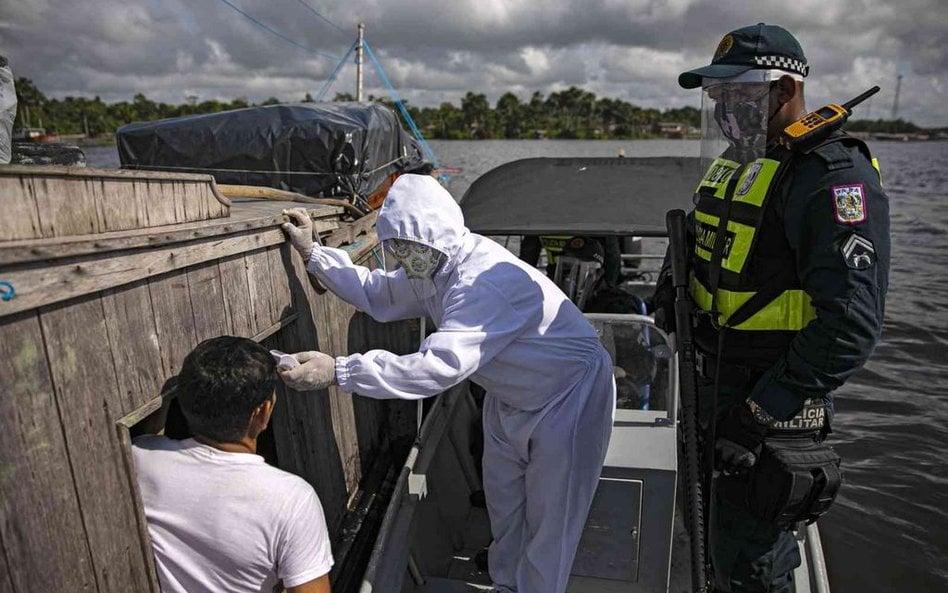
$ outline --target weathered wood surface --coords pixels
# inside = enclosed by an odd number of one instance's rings
[[[148,401],[150,397],[161,392],[162,385],[168,375],[163,367],[156,320],[148,281],[143,280],[120,288],[104,291],[101,296],[108,338],[108,347],[112,354],[115,367],[121,371],[116,373],[119,396],[123,410],[136,409]]]
[[[273,203],[270,203],[271,214],[265,217],[269,222],[267,226],[208,237],[201,240],[167,244],[161,248],[123,250],[70,259],[11,266],[0,269],[0,279],[14,285],[17,294],[12,300],[0,302],[0,317],[119,286],[147,277],[257,249],[285,243],[285,235],[279,225],[285,218],[272,216]],[[333,245],[354,241],[368,243],[375,241],[374,234],[368,234],[375,219],[374,215],[340,229],[326,238],[326,244]]]
[[[300,206],[292,203],[259,203],[240,200],[235,202],[229,217],[207,221],[178,224],[151,228],[48,239],[35,239],[8,241],[0,234],[0,265],[12,265],[36,261],[58,259],[139,248],[160,246],[276,226],[287,220],[279,206],[286,208]],[[341,228],[338,217],[342,209],[326,206],[320,206],[306,209],[313,218],[316,231],[322,233],[330,233]],[[366,223],[356,222],[358,229]],[[376,216],[370,215],[373,223]]]
[[[15,215],[0,217],[0,240],[33,239],[84,235],[165,225],[227,216],[230,202],[217,191],[212,177],[206,176],[153,173],[144,174],[104,169],[75,168],[58,166],[24,166],[12,165],[0,168],[0,206]]]
[[[148,282],[164,378],[176,375],[187,353],[198,343],[194,326],[187,275],[174,272],[152,279]]]
[[[71,466],[52,383],[39,318],[35,312],[5,318],[0,324],[0,414],[4,425],[0,433],[0,543],[3,549],[2,559],[9,571],[2,579],[15,591],[96,591],[96,581],[91,554],[86,538]]]
[[[155,591],[138,534],[134,495],[130,487],[115,428],[116,421],[130,409],[119,393],[117,373],[126,371],[115,367],[101,298],[94,295],[72,303],[41,310],[40,317],[57,404],[67,447],[84,528],[99,592]]]
[[[201,340],[225,333],[266,341],[288,352],[320,348],[335,356],[382,346],[407,351],[417,331],[384,324],[366,325],[355,310],[331,294],[316,295],[300,257],[286,244],[271,202],[265,209],[255,203],[253,216],[271,219],[267,225],[182,242],[57,260],[45,267],[33,261],[0,270],[0,279],[17,281],[18,297],[0,305],[0,387],[7,396],[0,399],[0,482],[3,486],[0,508],[0,592],[33,590],[66,591],[157,591],[151,554],[129,449],[128,430],[115,424],[151,406],[166,380],[178,372],[184,357]],[[333,537],[337,537],[370,457],[395,434],[379,434],[392,428],[391,411],[401,403],[369,401],[339,392],[286,393],[282,388],[272,425],[279,466],[303,477],[318,490]],[[377,247],[371,219],[343,226],[324,240],[331,245],[346,242],[352,259],[374,268],[373,249]],[[10,312],[4,306],[20,301],[21,312]]]

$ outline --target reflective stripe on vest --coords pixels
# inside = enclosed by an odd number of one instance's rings
[[[812,306],[810,296],[800,288],[785,291],[748,319],[731,329],[752,331],[773,330],[799,331],[816,317],[815,310]],[[720,314],[718,322],[721,326],[725,325],[727,319],[742,305],[753,296],[754,292],[737,292],[718,288],[717,305]],[[692,274],[690,284],[690,292],[697,307],[704,311],[709,311],[711,306],[711,293]]]
[[[571,235],[549,235],[547,236],[541,236],[540,241],[543,248],[547,251],[548,259],[549,263],[556,263],[559,256],[561,254],[567,243],[572,237]]]
[[[883,184],[883,180],[881,170],[878,159],[875,157],[871,157],[871,163],[873,167],[877,173],[880,185],[881,187]]]
[[[719,313],[718,323],[724,327],[728,319],[763,286],[765,279],[745,277],[744,271],[754,252],[756,243],[755,238],[763,221],[763,210],[769,194],[774,188],[780,164],[777,160],[760,158],[747,165],[736,182],[725,234],[721,270],[715,304]],[[736,162],[721,158],[714,160],[699,185],[697,191],[699,198],[694,214],[695,222],[695,265],[701,268],[705,278],[715,242],[720,217],[713,210],[723,208],[728,182],[740,165]],[[733,329],[739,330],[762,331],[798,331],[816,316],[810,297],[801,289],[787,289]],[[712,298],[708,288],[692,272],[690,290],[697,307],[705,311],[711,311]]]

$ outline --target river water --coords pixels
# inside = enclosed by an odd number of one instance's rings
[[[831,586],[836,593],[948,592],[948,361],[948,201],[943,201],[948,193],[948,142],[875,142],[869,147],[880,160],[890,204],[892,231],[892,265],[883,337],[870,361],[836,393],[836,415],[831,442],[844,459],[845,483],[834,507],[820,522]],[[659,156],[698,156],[698,142],[683,140],[611,141],[430,141],[443,166],[460,168],[449,189],[458,198],[479,175],[503,163],[522,158],[545,156],[616,156],[621,148],[628,157]],[[89,166],[118,166],[114,147],[85,149]]]

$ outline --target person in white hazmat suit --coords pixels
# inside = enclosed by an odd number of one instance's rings
[[[295,354],[302,365],[280,373],[288,386],[301,390],[322,389],[336,382],[342,390],[373,398],[417,399],[434,396],[470,377],[485,389],[483,477],[493,540],[488,554],[489,571],[496,591],[503,593],[563,593],[602,468],[614,418],[615,386],[612,361],[589,322],[547,277],[490,240],[468,231],[455,199],[430,176],[406,174],[397,178],[380,210],[376,229],[391,270],[371,270],[353,264],[345,251],[312,244],[312,223],[302,208],[286,211],[295,224],[282,225],[290,240],[308,262],[307,268],[324,287],[380,322],[428,316],[438,329],[424,340],[416,354],[398,355],[382,350],[333,358],[317,351]]]

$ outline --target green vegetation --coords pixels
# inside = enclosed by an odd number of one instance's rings
[[[662,110],[640,107],[619,99],[601,98],[576,86],[546,95],[535,91],[526,102],[511,92],[504,93],[492,107],[484,94],[468,92],[461,98],[460,107],[446,101],[438,107],[417,107],[405,105],[427,139],[522,139],[545,138],[578,139],[626,139],[660,137],[693,137],[700,124],[700,112],[692,107]],[[61,99],[48,99],[28,78],[18,78],[15,83],[18,100],[18,112],[14,127],[41,127],[58,135],[85,134],[92,137],[110,134],[125,123],[216,112],[251,106],[244,97],[229,102],[213,100],[199,102],[195,96],[182,105],[156,103],[139,92],[132,100],[106,104],[100,98],[68,97]],[[847,130],[854,132],[881,133],[917,133],[926,131],[900,119],[893,121],[856,120],[848,123]],[[355,98],[346,92],[335,95],[334,101],[351,101]],[[370,95],[368,99],[394,107],[391,100]],[[282,103],[272,96],[258,105],[268,105]],[[313,102],[312,96],[307,94],[301,102]]]
[[[901,119],[894,120],[857,120],[849,121],[845,127],[846,131],[851,132],[886,133],[922,133],[926,131],[911,122],[907,122]]]
[[[573,138],[577,139],[642,138],[663,135],[658,123],[679,123],[685,131],[700,126],[700,112],[692,107],[663,110],[639,107],[621,100],[602,98],[575,87],[545,96],[537,91],[525,102],[512,93],[506,93],[492,107],[484,94],[469,92],[461,99],[460,107],[445,102],[438,107],[418,108],[407,104],[409,112],[426,137],[438,139],[505,138]],[[229,102],[214,100],[199,102],[194,98],[181,105],[156,103],[140,93],[130,101],[106,104],[100,98],[66,97],[62,99],[49,99],[27,78],[18,78],[15,83],[18,99],[18,112],[14,127],[43,127],[49,132],[95,136],[113,132],[119,127],[130,122],[215,112],[251,106],[244,97]],[[340,92],[333,101],[353,101],[354,96]],[[389,99],[370,96],[368,100],[393,105]],[[259,105],[280,104],[277,98],[270,98]],[[312,98],[308,93],[301,101],[312,102]],[[675,130],[665,134],[676,135]]]

